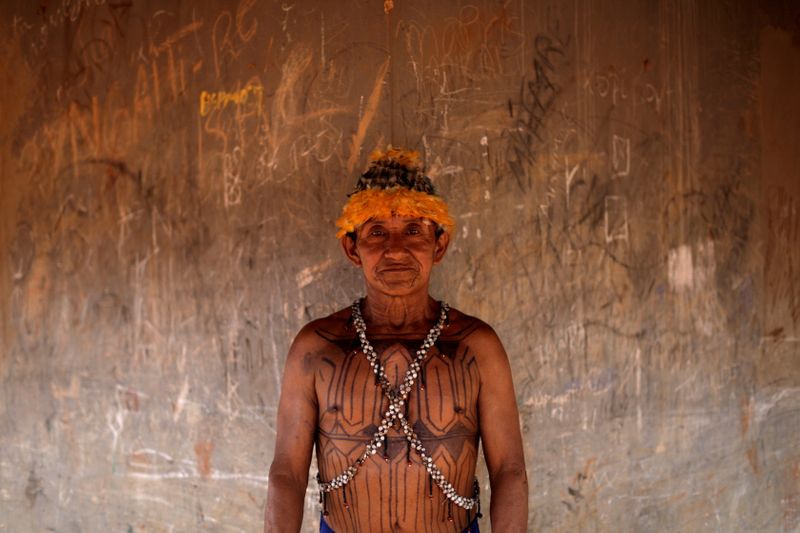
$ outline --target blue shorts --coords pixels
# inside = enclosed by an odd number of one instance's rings
[[[478,517],[476,516],[470,524],[462,533],[479,533]],[[324,517],[320,516],[320,533],[335,533],[328,525],[325,521]]]

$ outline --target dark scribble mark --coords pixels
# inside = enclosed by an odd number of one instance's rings
[[[544,127],[563,88],[557,81],[557,61],[563,62],[565,55],[565,45],[562,41],[540,33],[534,40],[534,48],[533,75],[532,79],[522,79],[517,105],[520,110],[507,133],[509,138],[508,149],[508,165],[521,190],[526,191],[529,185],[527,175],[528,169],[535,164],[538,156],[538,145],[544,141]],[[514,119],[514,106],[509,99],[509,116]]]
[[[34,468],[31,468],[28,478],[26,486],[24,491],[25,497],[28,503],[28,507],[31,508],[35,505],[36,500],[43,492],[41,480],[36,474]]]

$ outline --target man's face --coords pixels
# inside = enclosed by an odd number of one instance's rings
[[[433,266],[441,261],[449,243],[449,235],[444,231],[437,237],[435,224],[426,219],[394,217],[385,220],[370,220],[357,229],[355,242],[348,236],[342,237],[342,244],[349,259],[363,270],[367,285],[381,292],[395,296],[412,293],[420,289],[426,290]]]

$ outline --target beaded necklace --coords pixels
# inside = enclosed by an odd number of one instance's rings
[[[320,502],[323,507],[323,515],[328,516],[326,497],[327,493],[346,486],[355,476],[362,465],[383,446],[384,450],[384,457],[388,462],[386,435],[391,427],[399,424],[410,448],[416,452],[429,475],[429,488],[435,483],[449,501],[465,509],[470,510],[477,506],[480,514],[480,506],[477,480],[475,480],[472,497],[461,496],[436,465],[421,440],[410,425],[407,418],[407,400],[417,377],[422,374],[421,365],[429,351],[434,345],[447,321],[449,307],[445,302],[440,302],[440,314],[437,323],[431,328],[421,346],[417,351],[398,389],[393,388],[386,377],[385,370],[366,335],[366,324],[361,313],[361,300],[356,300],[351,307],[352,318],[360,341],[362,351],[370,364],[378,384],[389,401],[389,406],[371,440],[366,444],[364,452],[343,472],[327,482],[323,482],[320,473],[316,474],[320,491]],[[345,508],[349,508],[346,497],[346,491],[342,491]],[[447,518],[452,521],[452,513]],[[429,497],[433,496],[429,489]],[[411,463],[409,455],[409,467]]]

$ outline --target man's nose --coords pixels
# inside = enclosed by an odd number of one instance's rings
[[[405,240],[403,234],[394,234],[390,233],[389,237],[386,242],[386,255],[392,255],[403,254],[406,250]]]

